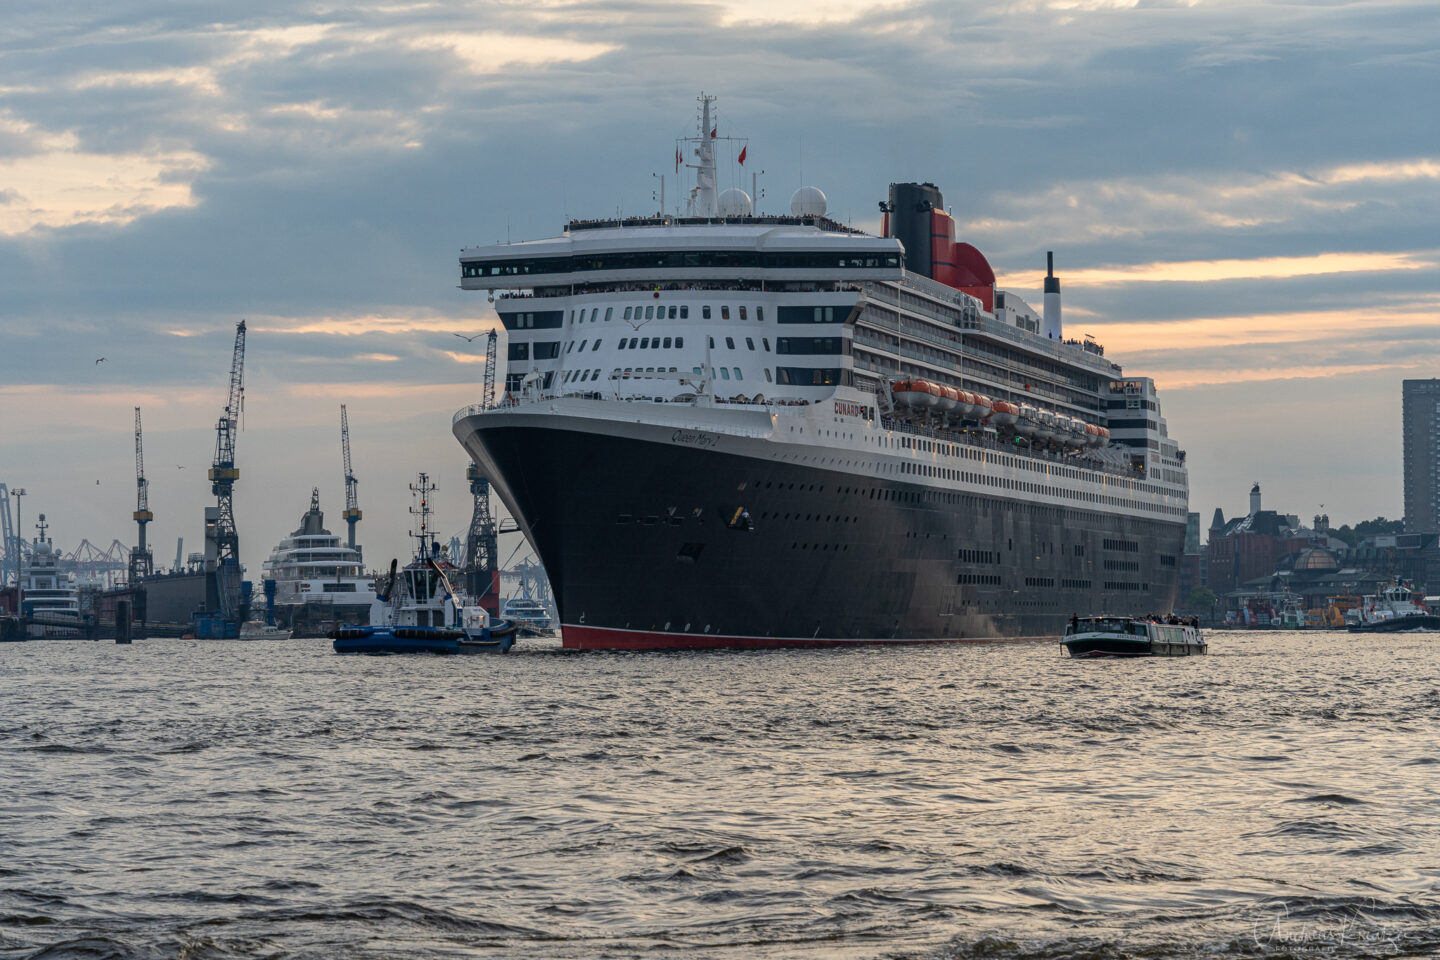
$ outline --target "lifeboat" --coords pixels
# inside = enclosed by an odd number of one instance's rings
[[[937,409],[946,413],[954,412],[959,406],[959,391],[955,388],[943,384],[937,386],[940,391],[940,395],[936,404]]]
[[[940,389],[938,385],[925,380],[909,380],[897,382],[892,388],[892,395],[897,405],[907,407],[913,410],[922,410],[934,406],[940,398]]]
[[[1039,426],[1038,411],[1032,404],[1019,404],[1017,408],[1017,421],[1015,425],[1016,432],[1027,437],[1035,437]]]
[[[1084,423],[1085,435],[1085,446],[1092,448],[1097,446],[1101,443],[1100,428],[1093,424]]]
[[[1039,440],[1048,442],[1055,439],[1057,435],[1056,422],[1056,416],[1054,412],[1047,409],[1038,409],[1037,414],[1037,425],[1036,436]]]
[[[1080,420],[1067,416],[1063,417],[1065,431],[1064,442],[1067,448],[1078,449],[1083,448],[1086,444],[1085,424]]]
[[[1058,411],[1053,414],[1052,426],[1055,432],[1054,441],[1068,446],[1072,437],[1069,416]]]
[[[990,405],[990,414],[987,420],[998,426],[1015,426],[1020,416],[1020,408],[1015,404],[1001,400],[991,400]]]
[[[1096,427],[1099,432],[1100,440],[1099,446],[1107,446],[1110,440],[1110,431],[1104,427]]]

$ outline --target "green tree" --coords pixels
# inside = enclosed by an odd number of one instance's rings
[[[1191,589],[1185,601],[1185,609],[1192,611],[1208,611],[1217,600],[1217,596],[1213,590],[1207,586],[1199,585]]]
[[[1377,517],[1372,520],[1359,522],[1355,526],[1354,531],[1357,538],[1381,535],[1389,535],[1403,533],[1403,520],[1388,520],[1383,517]]]

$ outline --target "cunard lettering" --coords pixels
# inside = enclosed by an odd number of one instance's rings
[[[873,414],[871,408],[857,403],[841,401],[833,401],[835,414],[841,416],[848,416],[873,419]]]

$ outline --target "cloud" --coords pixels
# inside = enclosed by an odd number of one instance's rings
[[[941,185],[966,234],[1013,284],[1033,284],[1045,250],[1056,250],[1070,323],[1098,333],[1128,371],[1180,386],[1166,401],[1172,431],[1193,451],[1195,506],[1213,501],[1236,456],[1226,448],[1251,421],[1214,413],[1220,392],[1325,407],[1324,370],[1365,389],[1369,423],[1395,417],[1384,385],[1408,364],[1432,362],[1440,211],[1434,124],[1414,95],[1436,85],[1438,33],[1430,5],[1112,2],[759,2],[298,5],[261,0],[222,20],[211,7],[80,0],[8,11],[0,105],[0,338],[0,382],[40,391],[4,395],[10,422],[47,421],[53,399],[83,382],[115,412],[83,454],[126,473],[130,393],[156,405],[157,450],[170,441],[207,460],[235,319],[250,317],[254,409],[245,494],[303,509],[311,477],[338,473],[313,452],[333,445],[335,405],[350,402],[357,458],[392,469],[366,516],[404,492],[399,475],[424,462],[442,474],[461,457],[447,430],[451,411],[478,395],[479,351],[456,340],[496,322],[484,298],[456,289],[459,247],[556,234],[566,217],[653,210],[654,173],[669,173],[673,138],[693,132],[694,85],[718,92],[724,129],[749,139],[749,164],[723,166],[720,185],[750,187],[753,170],[773,212],[805,181],[823,186],[839,219],[867,225],[889,181],[930,180]],[[0,436],[0,458],[66,495],[64,464],[87,463],[59,428]],[[1308,421],[1303,411],[1242,465],[1256,476],[1305,460],[1337,429],[1334,414]],[[1373,474],[1344,495],[1367,515],[1392,486],[1384,451],[1365,446]],[[255,512],[243,542],[252,567],[294,520]],[[129,532],[125,502],[80,517],[94,541]],[[205,485],[168,515],[193,544]],[[95,347],[112,358],[98,370],[84,369]],[[463,525],[466,490],[457,481],[453,507]],[[66,401],[52,415],[91,424]],[[388,548],[403,550],[403,517]]]
[[[614,44],[588,42],[563,38],[487,32],[477,33],[455,32],[414,37],[407,41],[410,48],[421,51],[449,51],[459,57],[471,73],[485,75],[500,73],[518,64],[535,65],[558,62],[578,62],[593,59],[618,49]]]
[[[1358,253],[1329,253],[1300,257],[1275,257],[1210,261],[1158,262],[1067,271],[1064,275],[1065,285],[1081,286],[1169,282],[1195,283],[1244,279],[1284,279],[1322,275],[1434,269],[1437,261],[1420,259],[1421,253]],[[1040,286],[1044,273],[1009,275],[1000,284],[1031,288]]]

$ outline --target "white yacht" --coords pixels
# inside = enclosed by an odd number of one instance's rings
[[[361,549],[342,543],[341,538],[324,528],[324,517],[319,505],[318,488],[314,488],[309,509],[302,518],[300,527],[276,546],[263,566],[263,576],[276,582],[275,603],[279,605],[316,602],[369,607],[376,599],[374,579],[365,574]]]
[[[58,564],[60,558],[47,534],[48,527],[44,513],[40,514],[37,526],[38,536],[33,540],[28,563],[22,577],[23,587],[22,606],[36,617],[80,620],[79,591],[74,575],[60,572]]]

